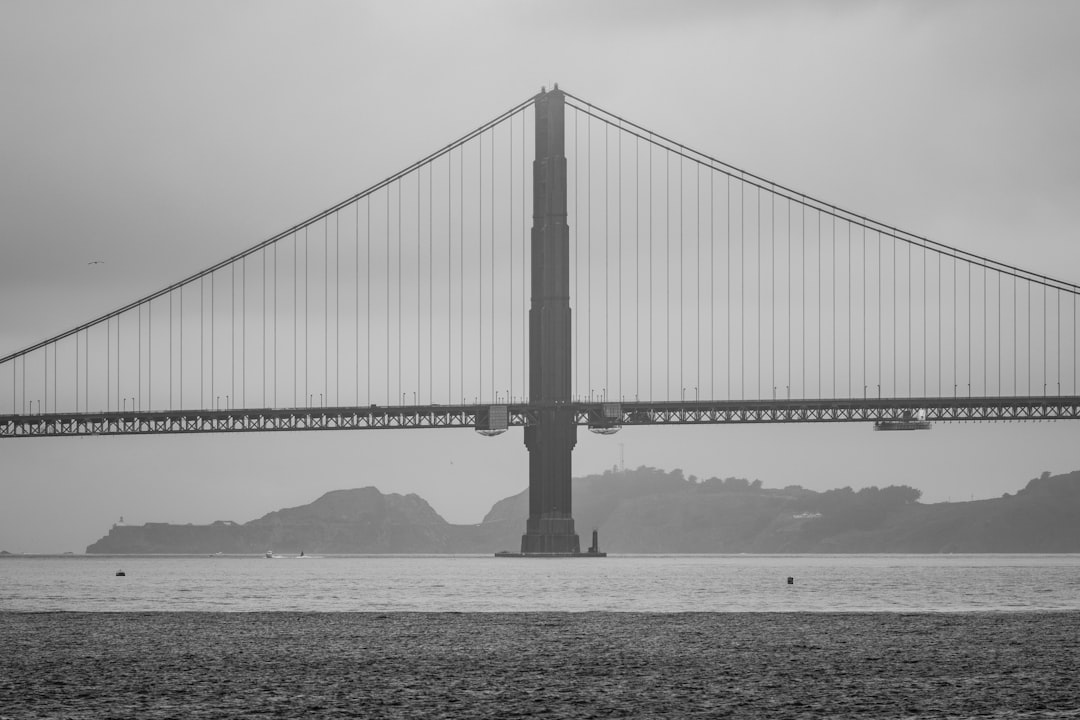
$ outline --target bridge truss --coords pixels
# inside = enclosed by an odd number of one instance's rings
[[[893,398],[871,399],[640,402],[619,403],[570,403],[575,424],[605,435],[624,426],[756,424],[773,423],[876,423],[883,429],[918,429],[907,425],[912,422],[1043,421],[1080,419],[1080,396],[1037,396],[998,398]],[[523,427],[536,423],[539,407],[528,404],[503,405],[329,407],[286,409],[126,412],[0,416],[0,437],[36,437],[330,430],[366,430],[468,428],[495,435],[511,427]]]

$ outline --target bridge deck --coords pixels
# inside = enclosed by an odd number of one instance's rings
[[[854,422],[878,423],[983,421],[1080,420],[1080,396],[1016,396],[1002,397],[830,399],[789,399],[738,401],[571,402],[576,424],[608,432],[622,426],[641,425],[731,424]],[[161,411],[0,415],[0,438],[66,436],[329,430],[453,428],[487,428],[492,407],[506,408],[506,426],[526,426],[536,421],[539,404],[471,405],[436,405]]]

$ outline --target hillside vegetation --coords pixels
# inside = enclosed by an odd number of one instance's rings
[[[920,491],[909,486],[869,487],[856,491],[848,487],[818,493],[793,484],[782,489],[764,488],[759,480],[684,477],[682,471],[640,467],[634,470],[616,471],[574,479],[574,515],[584,548],[593,528],[599,531],[602,550],[614,553],[879,553],[1080,552],[1080,472],[1031,479],[1021,491],[995,499],[956,503],[922,504]],[[496,503],[479,525],[450,525],[419,495],[384,494],[372,487],[329,492],[308,505],[276,511],[245,524],[221,521],[207,525],[148,524],[140,526],[114,526],[110,533],[86,549],[88,553],[260,553],[266,550],[317,553],[478,553],[518,549],[528,511],[527,490]]]

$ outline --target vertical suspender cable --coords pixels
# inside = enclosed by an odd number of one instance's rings
[[[610,219],[609,202],[609,136],[610,124],[605,123],[604,128],[604,233],[604,310],[605,314],[604,331],[604,394],[610,385],[609,379],[610,365],[610,315],[609,311],[610,299],[609,283],[610,271],[609,230]]]
[[[235,399],[235,377],[236,373],[235,364],[235,352],[236,336],[235,331],[236,263],[231,263],[230,268],[230,354],[230,396]],[[294,247],[294,283],[295,281],[295,232],[293,233]],[[294,358],[294,368],[295,366],[295,356]]]
[[[514,215],[513,211],[514,191],[514,162],[513,121],[512,117],[508,124],[509,141],[507,153],[508,159],[508,181],[509,189],[508,216],[508,244],[509,258],[508,267],[509,289],[509,312],[508,316],[509,322],[508,344],[509,354],[508,366],[509,370],[509,386],[507,402],[512,402],[514,387],[514,319],[514,260],[513,256],[514,238]]]
[[[214,377],[215,373],[215,334],[216,294],[216,272],[211,274],[211,302],[210,363],[210,393],[209,397],[213,407],[216,409],[215,397],[214,393],[215,389]],[[141,312],[140,315],[139,323],[140,327],[140,339],[139,341],[141,349]],[[141,361],[140,363],[140,390],[141,388]]]
[[[168,383],[169,389],[169,409],[173,411],[173,297],[174,293],[170,292],[169,297],[169,373],[169,379]],[[89,391],[89,344],[90,334],[88,328],[86,345],[87,365],[86,389],[87,397],[86,409],[89,411],[88,399]]]
[[[116,380],[117,378],[116,387],[117,396],[116,407],[117,411],[121,409],[121,323],[122,315],[117,315],[116,353],[117,359]],[[201,341],[200,348],[201,350]]]
[[[340,366],[341,362],[340,343],[340,220],[340,211],[334,213],[335,221],[335,406],[340,407]]]
[[[699,399],[699,395],[702,384],[700,375],[701,363],[701,314],[702,310],[701,301],[701,272],[702,268],[700,247],[701,235],[700,181],[700,165],[695,165],[695,213],[697,224],[695,239],[696,262],[695,269],[695,286],[697,299],[695,309],[696,332],[695,385],[696,389],[695,400]]]
[[[464,261],[465,250],[464,229],[464,157],[465,149],[463,144],[459,150],[459,336],[459,375],[460,389],[463,405],[465,397],[464,374]]]
[[[280,407],[278,400],[278,361],[277,357],[278,341],[278,301],[277,297],[278,281],[278,247],[279,243],[274,243],[273,264],[273,315],[274,319],[273,346],[273,366],[274,370],[273,387],[273,405],[275,408]]]
[[[268,252],[264,248],[260,253],[262,260],[261,295],[262,297],[262,345],[263,349],[262,356],[262,392],[263,396],[262,401],[264,407],[268,406],[267,387],[267,368],[268,354],[266,348],[267,347],[268,323],[269,317],[267,311],[267,300],[268,284],[267,280],[268,258]]]
[[[573,262],[571,266],[574,276],[574,297],[577,310],[573,317],[574,336],[573,379],[575,396],[580,394],[579,382],[581,377],[580,356],[579,348],[580,344],[581,314],[583,301],[580,290],[580,283],[579,236],[581,235],[579,197],[580,188],[579,151],[579,121],[582,114],[578,113],[574,115],[574,195]]]
[[[422,370],[421,335],[422,326],[421,313],[422,295],[421,272],[421,226],[422,222],[421,201],[421,191],[422,169],[416,169],[417,193],[416,265],[417,302],[416,317],[417,342],[416,349],[416,376],[415,403],[420,403],[422,386],[421,377]]]
[[[477,197],[478,201],[477,212],[477,258],[476,279],[478,304],[477,305],[477,332],[476,347],[477,361],[476,365],[477,377],[476,398],[481,401],[484,387],[483,380],[483,321],[484,317],[483,306],[484,292],[483,283],[484,279],[483,266],[483,223],[484,217],[483,198],[483,135],[477,139]]]
[[[568,281],[573,290],[571,325],[572,340],[571,381],[571,393],[574,398],[578,397],[581,373],[579,352],[582,300],[580,292],[579,248],[580,222],[579,193],[580,188],[578,128],[581,112],[574,112],[572,125],[574,137],[573,142],[573,170],[571,174],[568,160],[568,185],[567,189],[568,201],[567,211],[568,217],[570,252],[571,257],[570,266],[571,279]],[[523,119],[522,142],[523,149],[522,164],[525,164],[524,147],[528,137]],[[570,208],[569,204],[571,197],[573,201],[573,222],[570,222]],[[529,351],[523,337],[523,354],[527,355]],[[523,217],[526,214],[524,192],[522,201]],[[528,390],[530,384],[526,375],[523,379]],[[571,180],[573,185],[573,193],[569,192]],[[523,308],[526,307],[523,291]],[[525,257],[523,248],[523,264]]]
[[[678,274],[679,312],[680,316],[679,323],[679,387],[684,389],[684,354],[685,350],[684,333],[685,326],[684,319],[684,235],[683,231],[684,201],[684,162],[683,157],[680,153],[679,160],[679,205],[678,209],[679,229],[679,257]]]
[[[684,280],[684,185],[685,179],[683,154],[679,155],[679,204],[678,208],[679,230],[679,255],[678,276],[679,312],[680,316],[679,323],[679,387],[684,389],[684,370],[685,366],[684,357],[685,349],[684,332],[685,328],[684,315],[684,299],[685,295]]]
[[[522,243],[521,252],[522,261],[521,268],[521,296],[522,320],[521,324],[522,344],[522,397],[527,399],[529,386],[528,375],[528,345],[527,341],[528,313],[527,295],[528,285],[526,274],[526,270],[529,257],[527,244],[528,230],[528,212],[526,202],[526,184],[527,180],[526,149],[528,142],[528,135],[526,129],[526,113],[522,111],[521,158],[521,232]],[[576,196],[577,182],[575,177],[575,210],[577,203]],[[576,141],[576,120],[575,122],[575,143]],[[575,226],[574,231],[576,239],[577,230]],[[576,364],[574,374],[576,379]],[[575,296],[575,303],[579,299]]]
[[[204,381],[205,359],[204,346],[205,332],[204,328],[205,322],[204,301],[205,295],[204,282],[204,278],[200,278],[199,283],[200,332],[199,349],[199,364],[200,386],[199,407],[205,407],[205,396]],[[119,363],[120,359],[119,352],[119,315],[118,318],[118,390],[119,388]]]
[[[359,297],[360,293],[359,278],[359,201],[354,204],[354,326],[354,374],[355,406],[360,407],[359,343]]]
[[[397,189],[397,241],[394,245],[397,245],[397,391],[394,395],[395,402],[405,405],[402,393],[402,341],[403,334],[402,329],[402,247],[405,243],[404,234],[402,227],[402,191],[405,185],[405,178],[396,181]]]
[[[298,378],[298,338],[297,334],[298,314],[297,271],[298,262],[297,259],[297,233],[293,232],[293,261],[292,265],[293,273],[293,280],[292,284],[293,290],[293,343],[293,407],[299,407],[297,400]]]
[[[988,341],[987,334],[987,315],[988,311],[987,306],[987,270],[985,266],[983,268],[983,301],[982,306],[984,318],[983,339],[983,357],[984,363],[983,382],[984,386],[983,395],[988,395],[988,364],[987,353],[988,349],[987,345]]]
[[[490,161],[491,165],[490,182],[491,202],[490,245],[491,281],[490,299],[491,315],[491,391],[493,400],[496,392],[495,351],[495,267],[496,262],[494,237],[495,233],[495,128],[491,129],[491,156]]]
[[[137,321],[138,325],[137,334],[137,348],[138,346],[137,359],[138,366],[137,373],[137,388],[136,397],[137,403],[136,407],[140,412],[142,409],[141,393],[142,389],[142,327],[142,305],[139,305],[137,313]],[[57,372],[56,361],[57,358],[54,344],[54,410],[56,401],[55,380]],[[212,347],[211,358],[213,358],[213,331],[211,337]],[[213,373],[211,373],[211,383],[213,380]],[[212,289],[213,287],[213,275],[212,278]]]
[[[671,338],[670,301],[670,290],[671,286],[670,273],[670,153],[664,155],[665,185],[664,183],[665,203],[663,240],[664,266],[665,308],[664,318],[665,330],[663,390],[665,400],[670,400],[670,360]]]
[[[447,222],[446,226],[447,234],[447,255],[446,259],[447,281],[446,325],[447,333],[446,347],[447,351],[447,402],[452,404],[452,290],[452,159],[452,154],[447,152]]]
[[[428,399],[429,403],[434,403],[435,398],[434,385],[434,347],[433,343],[434,333],[433,298],[434,288],[433,225],[433,214],[434,210],[433,185],[434,159],[428,166],[429,185],[428,192],[429,205],[428,210],[428,288],[429,310],[428,314],[429,346],[429,382]]]
[[[309,260],[309,226],[305,226],[305,270],[304,274],[305,288],[305,323],[304,364],[305,370],[303,399],[306,407],[310,407],[311,396],[309,392],[309,385],[308,381],[309,369],[309,330],[310,282],[309,269],[310,265]],[[242,364],[246,366],[246,361]],[[389,190],[387,192],[389,198]],[[243,333],[245,337],[247,333]],[[246,340],[244,344],[246,348]],[[246,383],[244,385],[246,389]]]
[[[184,350],[183,341],[184,319],[184,303],[183,298],[184,286],[180,286],[179,308],[178,312],[179,318],[179,343],[178,404],[182,409],[184,405],[183,386],[184,371],[183,370]],[[112,342],[107,338],[107,348]],[[106,404],[106,411],[108,408],[108,398]]]
[[[215,371],[215,332],[216,324],[215,320],[216,310],[216,272],[210,274],[211,280],[211,304],[210,359],[210,391],[209,398],[212,408],[216,409],[216,405],[214,402],[214,389],[215,385],[214,381]],[[140,349],[141,347],[141,314],[140,312],[139,324],[140,328],[139,339]],[[141,392],[141,360],[140,362],[139,372],[140,382],[140,394]],[[141,398],[139,403],[141,407]]]
[[[371,196],[368,195],[366,201],[366,226],[365,243],[366,257],[365,266],[366,278],[365,282],[366,292],[365,344],[366,358],[365,374],[366,378],[366,393],[365,402],[370,404],[373,398],[371,391],[371,269]]]
[[[391,406],[391,367],[390,356],[391,306],[390,255],[390,210],[391,186],[386,186],[385,227],[385,243],[386,297],[385,337],[386,385],[386,404]]]

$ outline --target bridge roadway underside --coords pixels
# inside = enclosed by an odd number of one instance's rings
[[[831,399],[728,401],[671,401],[605,403],[569,402],[576,425],[608,431],[621,426],[660,425],[864,422],[903,422],[916,418],[930,422],[1080,420],[1080,396],[1020,396],[998,397]],[[0,438],[74,436],[330,430],[468,428],[482,427],[492,405],[433,405],[119,412],[19,414],[0,415]],[[508,404],[508,426],[535,425],[542,407],[534,404]]]

